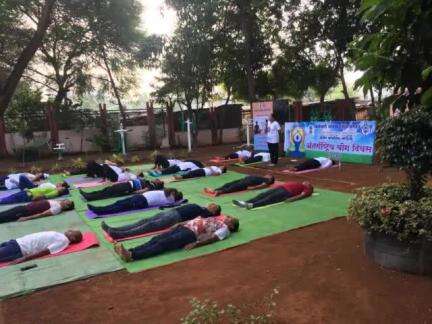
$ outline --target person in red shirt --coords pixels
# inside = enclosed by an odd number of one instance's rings
[[[313,192],[313,186],[308,182],[299,183],[297,182],[286,182],[280,185],[273,189],[266,191],[247,201],[232,200],[234,204],[240,207],[251,209],[264,206],[286,201],[287,202],[291,202],[311,196]]]

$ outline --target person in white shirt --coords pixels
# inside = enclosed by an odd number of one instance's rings
[[[289,170],[293,172],[297,172],[316,169],[324,169],[329,168],[334,165],[336,164],[336,162],[328,158],[324,157],[315,157],[317,158],[308,159],[301,163],[289,169]]]
[[[169,175],[177,173],[183,171],[181,172],[193,171],[204,167],[204,166],[201,162],[193,160],[190,160],[186,161],[181,161],[175,165],[169,167],[161,170],[154,170],[149,172],[150,175],[154,176]]]
[[[181,162],[181,160],[175,159],[169,159],[163,155],[157,154],[154,157],[154,165],[152,169],[159,170],[168,168],[172,166],[174,166]]]
[[[71,244],[75,244],[82,241],[82,232],[75,230],[69,230],[64,233],[62,233],[51,231],[42,232],[31,234],[5,242],[0,244],[0,262],[8,262],[12,261],[13,264],[24,262],[33,259],[51,254],[56,254],[61,252],[67,248]]]
[[[271,159],[271,166],[273,166],[277,164],[279,157],[279,135],[281,128],[280,124],[276,121],[274,114],[272,113],[269,119],[267,126],[267,139],[268,147]]]
[[[235,152],[234,152],[226,156],[225,155],[225,160],[238,159],[245,160],[251,158],[253,154],[254,153],[248,150],[240,150]]]
[[[14,173],[6,176],[0,176],[0,190],[4,190],[21,189],[19,190],[30,189],[38,186],[37,185],[36,182],[45,179],[45,175],[41,173],[35,175],[31,173]]]
[[[88,208],[93,212],[98,215],[104,215],[111,214],[120,213],[133,210],[144,209],[154,207],[168,207],[172,206],[177,205],[183,200],[183,194],[175,189],[170,189],[169,188],[162,190],[158,190],[145,192],[141,194],[136,194],[130,197],[125,198],[117,201],[112,204],[104,206],[95,206],[88,203]]]
[[[179,180],[195,178],[210,176],[219,176],[227,172],[227,168],[226,166],[220,167],[215,166],[211,166],[209,167],[201,168],[191,171],[188,172],[182,175],[177,176],[173,176],[175,180]]]
[[[257,153],[248,159],[244,160],[244,164],[250,164],[260,162],[269,162],[271,158],[270,155],[270,153],[264,152],[260,152],[262,153]]]

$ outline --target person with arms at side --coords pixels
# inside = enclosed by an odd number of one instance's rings
[[[12,222],[17,221],[26,221],[34,219],[57,215],[65,211],[74,210],[74,205],[73,201],[69,200],[46,200],[38,200],[28,203],[30,204],[17,206],[7,210],[0,212],[0,223]]]
[[[194,171],[195,170],[203,167],[202,163],[198,161],[190,161],[188,162],[184,161],[186,162],[181,162],[177,164],[161,170],[155,170],[150,172],[151,175],[154,176],[169,175],[174,174],[180,172]]]
[[[213,190],[209,188],[204,189],[205,192],[211,195],[218,196],[224,194],[232,193],[247,190],[252,190],[264,188],[270,186],[274,184],[275,180],[274,175],[269,174],[263,177],[257,176],[247,176],[244,178],[230,182],[220,187]]]
[[[169,231],[153,237],[150,241],[142,245],[129,249],[124,248],[122,244],[115,244],[115,251],[124,261],[129,262],[135,261],[151,257],[170,251],[182,249],[188,250],[226,239],[232,232],[237,232],[239,227],[239,221],[235,218],[227,216],[217,216],[208,218],[198,217],[190,221],[173,226]]]
[[[181,180],[195,178],[204,177],[215,176],[219,176],[227,172],[227,168],[225,166],[221,167],[214,166],[210,166],[210,167],[201,168],[191,171],[188,172],[182,175],[177,176],[173,176],[175,180]]]
[[[317,158],[308,159],[301,163],[289,169],[292,172],[299,172],[308,170],[319,169],[324,169],[329,168],[336,164],[336,162],[328,158],[324,157],[315,157]]]
[[[268,147],[271,159],[271,166],[273,166],[277,165],[279,157],[279,135],[281,128],[280,124],[276,121],[274,113],[272,113],[269,119],[267,126],[267,139]]]
[[[148,191],[161,190],[164,188],[164,182],[158,179],[151,181],[145,180],[141,178],[136,179],[128,181],[129,182],[116,183],[103,189],[95,191],[90,192],[86,192],[80,189],[81,195],[88,201],[100,200],[105,199],[118,197],[125,196],[132,194],[136,194],[143,193]]]
[[[235,152],[231,153],[223,158],[226,160],[239,159],[244,161],[252,157],[253,156],[253,152],[249,150],[242,149]]]
[[[257,153],[253,154],[253,156],[243,161],[244,164],[251,164],[261,162],[270,162],[271,159],[270,154],[271,153],[263,152],[259,152],[261,153]]]
[[[119,200],[112,204],[105,206],[95,206],[88,203],[88,208],[93,212],[98,215],[104,215],[124,212],[134,210],[150,208],[155,207],[167,207],[172,206],[179,202],[183,201],[183,194],[175,189],[170,189],[168,188],[163,190],[145,192],[141,194],[136,194],[130,197]]]
[[[71,244],[81,243],[82,239],[82,232],[75,230],[69,230],[64,233],[62,233],[51,231],[42,232],[26,235],[22,237],[4,242],[0,244],[0,262],[12,262],[12,264],[16,264],[51,254],[53,255],[61,252],[67,248]]]
[[[68,184],[64,183],[60,183],[55,185],[48,183],[44,183],[38,187],[21,191],[2,198],[0,198],[0,205],[5,204],[16,204],[34,201],[44,199],[51,199],[59,197],[65,195],[69,194]]]
[[[251,209],[261,207],[286,201],[287,202],[291,202],[305,198],[311,196],[313,192],[313,186],[308,182],[299,183],[297,182],[286,182],[277,187],[273,189],[270,189],[256,196],[256,197],[246,201],[233,200],[234,204],[240,207]]]
[[[161,212],[152,217],[143,219],[131,224],[119,227],[110,227],[104,222],[101,223],[102,229],[114,239],[120,239],[154,232],[166,229],[176,224],[188,221],[200,216],[204,218],[212,217],[220,215],[221,211],[221,206],[212,203],[205,208],[195,204],[189,204]]]
[[[48,177],[48,174],[39,173],[35,175],[31,173],[14,173],[6,176],[0,176],[0,190],[6,190],[19,189],[21,190],[34,188],[38,186],[37,182],[44,180]]]

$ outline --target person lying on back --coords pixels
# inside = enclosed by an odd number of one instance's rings
[[[206,218],[199,217],[184,223],[178,224],[172,227],[169,231],[156,236],[146,243],[127,250],[122,244],[115,244],[115,251],[124,261],[129,262],[143,259],[155,256],[166,252],[180,249],[184,249],[188,250],[226,239],[232,232],[237,232],[239,227],[239,221],[235,218],[227,216],[218,216],[214,217]]]
[[[145,192],[141,194],[136,194],[130,197],[116,201],[115,203],[105,206],[96,206],[89,204],[88,205],[89,210],[93,211],[96,215],[102,215],[118,213],[134,210],[150,208],[155,207],[167,207],[172,206],[179,202],[183,200],[183,194],[175,189],[168,188],[163,190],[151,191]]]
[[[115,239],[120,239],[154,232],[166,229],[176,224],[191,220],[199,216],[206,218],[220,215],[221,211],[221,206],[212,203],[205,208],[195,204],[188,204],[159,213],[149,218],[143,218],[137,222],[119,227],[110,227],[104,222],[101,223],[102,229]]]
[[[232,200],[235,205],[249,209],[260,207],[286,201],[291,202],[305,198],[311,196],[313,192],[313,186],[308,182],[299,183],[297,182],[286,182],[273,189],[270,189],[258,195],[254,198],[247,200],[248,201]]]
[[[18,192],[2,198],[0,198],[0,204],[15,204],[29,202],[36,200],[45,199],[51,199],[65,195],[69,194],[68,184],[64,183],[60,183],[55,185],[48,183],[44,183],[38,187]]]
[[[289,169],[289,170],[293,172],[297,172],[316,169],[324,169],[329,168],[334,165],[336,164],[336,162],[328,158],[324,157],[315,157],[317,158],[308,159],[305,161]]]
[[[210,166],[210,167],[201,168],[191,171],[188,172],[182,175],[176,176],[175,175],[173,179],[180,180],[203,177],[214,176],[219,176],[225,173],[226,173],[227,169],[225,166],[221,167],[214,166]]]
[[[64,211],[74,210],[74,202],[70,200],[44,200],[37,200],[29,203],[29,204],[17,206],[7,210],[0,212],[0,223],[12,222],[17,221],[25,221],[59,214]]]
[[[80,189],[81,194],[87,201],[91,201],[104,199],[125,196],[132,194],[136,194],[143,193],[148,191],[161,190],[164,188],[164,182],[158,179],[150,181],[140,178],[137,179],[128,181],[129,182],[116,183],[103,189],[95,191],[90,192],[86,192]]]
[[[13,173],[6,176],[0,176],[0,190],[7,190],[18,189],[22,190],[37,187],[37,182],[45,179],[49,176],[47,174],[39,173],[40,174],[24,173]]]
[[[0,262],[12,262],[12,264],[18,264],[33,259],[51,254],[57,254],[63,251],[71,244],[75,244],[81,242],[83,237],[81,232],[76,230],[69,230],[64,233],[62,233],[51,231],[42,232],[26,235],[22,237],[4,242],[0,244]]]
[[[259,176],[247,176],[241,179],[237,180],[227,183],[220,187],[213,190],[209,188],[205,188],[204,191],[212,195],[219,196],[219,195],[247,190],[252,190],[257,189],[264,188],[273,184],[274,184],[275,180],[274,176],[270,174],[263,177]]]

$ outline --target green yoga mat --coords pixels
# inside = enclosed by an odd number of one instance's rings
[[[240,221],[240,230],[224,241],[219,242],[189,251],[174,251],[155,257],[130,263],[123,263],[129,272],[136,272],[211,253],[244,244],[253,240],[289,230],[332,219],[336,217],[346,215],[349,200],[351,195],[333,191],[317,189],[312,197],[297,202],[278,204],[271,207],[249,211],[233,206],[232,199],[248,199],[263,191],[255,191],[213,198],[205,196],[201,194],[203,188],[220,186],[227,182],[243,178],[243,174],[232,172],[218,177],[210,177],[173,183],[168,186],[180,189],[189,202],[204,205],[215,202],[221,205],[224,214],[238,217]],[[145,217],[152,216],[160,211],[152,211],[131,214],[126,216],[114,217],[105,220],[109,225],[119,226],[133,222]],[[92,229],[102,238],[102,232],[100,226],[101,220],[86,221]],[[147,241],[151,238],[142,238],[124,242],[127,248],[134,247]],[[104,241],[104,245],[112,249],[112,245]],[[80,212],[81,216],[85,219],[84,212]]]
[[[103,247],[99,247],[75,253],[43,259],[37,259],[21,264],[0,268],[0,299],[25,294],[35,290],[59,284],[89,277],[99,274],[119,270],[123,268],[122,266],[109,250]],[[0,224],[0,242],[2,242],[28,234],[36,232],[49,230],[60,231],[64,231],[70,228],[79,229],[83,231],[89,231],[88,227],[80,218],[75,211],[70,211],[56,216],[48,217],[25,222],[19,222]],[[36,263],[37,267],[26,271],[19,270],[24,266],[32,265]]]

